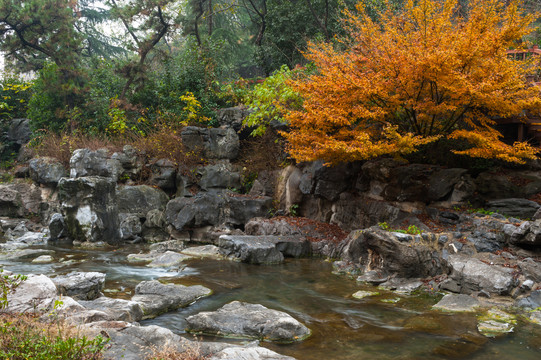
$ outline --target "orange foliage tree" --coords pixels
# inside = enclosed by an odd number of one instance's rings
[[[290,155],[300,161],[322,159],[329,163],[367,159],[386,154],[400,155],[415,151],[420,146],[443,137],[466,140],[472,146],[456,153],[477,157],[494,158],[520,163],[527,158],[534,158],[538,150],[525,143],[505,144],[501,141],[501,134],[494,129],[495,118],[517,116],[525,109],[536,109],[541,102],[539,88],[527,84],[526,75],[532,69],[524,62],[515,61],[506,57],[506,50],[516,45],[518,40],[530,32],[535,15],[523,13],[518,3],[507,4],[500,0],[471,0],[466,16],[460,13],[457,0],[409,0],[399,12],[388,7],[376,14],[377,20],[371,19],[362,3],[357,4],[357,13],[346,12],[344,22],[349,35],[336,46],[324,42],[310,44],[306,57],[316,65],[318,72],[308,77],[291,81],[292,88],[303,96],[303,109],[288,111],[286,116],[292,131],[283,135],[288,139]]]

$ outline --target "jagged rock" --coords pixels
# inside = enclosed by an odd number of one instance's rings
[[[70,177],[75,178],[93,176],[98,176],[110,178],[115,182],[119,179],[118,178],[122,171],[122,166],[117,159],[109,159],[107,149],[101,149],[94,151],[87,149],[78,149],[74,151],[70,161]]]
[[[220,252],[225,256],[243,262],[258,264],[269,264],[282,262],[285,256],[293,257],[310,256],[311,247],[309,242],[305,237],[291,236],[244,236],[224,235],[219,238]]]
[[[381,230],[378,226],[360,231],[353,231],[343,243],[341,253],[342,260],[349,261],[359,266],[362,271],[377,271],[383,274],[394,274],[398,277],[405,278],[415,278],[439,275],[442,271],[443,261],[441,253],[437,251],[438,245],[438,238],[433,234],[425,239],[420,237],[411,237],[412,240],[402,239],[400,234]]]
[[[165,230],[166,224],[165,212],[158,209],[154,209],[149,211],[146,215],[146,219],[143,225],[142,234],[143,239],[147,242],[152,243],[156,243],[166,241],[169,237],[169,233]]]
[[[116,184],[112,179],[103,177],[94,176],[90,177],[82,177],[73,179],[69,178],[62,178],[58,184],[59,192],[59,196],[66,226],[69,237],[75,240],[94,242],[99,242],[103,241],[112,244],[117,244],[120,240],[119,222],[115,191]]]
[[[185,244],[183,241],[175,240],[169,240],[171,241],[167,241],[153,244],[149,247],[151,251],[160,252],[162,253],[168,251],[175,251],[179,252],[186,248]]]
[[[13,119],[11,122],[7,132],[7,137],[9,140],[21,145],[28,143],[31,137],[32,133],[30,129],[30,120],[23,118],[19,118],[17,119]]]
[[[11,187],[7,185],[0,185],[0,216],[15,217],[22,216],[23,209],[21,195],[15,190]]]
[[[65,225],[64,218],[62,214],[56,213],[52,215],[48,225],[49,230],[50,234],[50,241],[55,241],[66,235],[66,230]]]
[[[47,157],[41,157],[30,160],[29,165],[29,169],[32,180],[39,184],[43,184],[47,186],[55,187],[58,183],[59,180],[67,175],[67,172],[63,165],[55,158]]]
[[[157,210],[161,211],[165,210],[169,197],[161,190],[145,185],[141,185],[137,186],[126,186],[122,187],[117,191],[116,195],[119,213],[128,213],[136,215],[143,219],[151,210]]]
[[[216,189],[239,189],[241,186],[241,181],[239,172],[234,172],[229,164],[222,164],[210,165],[206,166],[200,170],[201,178],[199,185],[203,190]]]
[[[121,180],[124,178],[129,178],[133,179],[141,172],[142,166],[137,157],[137,150],[130,145],[125,145],[122,152],[115,152],[110,158],[119,162],[122,168],[122,171],[119,178]]]
[[[541,245],[541,218],[532,222],[526,222],[522,223],[519,227],[511,231],[510,242],[515,245],[519,246],[528,247],[536,247]]]
[[[487,206],[488,210],[493,211],[498,213],[523,219],[527,219],[532,218],[537,211],[541,206],[536,202],[521,198],[509,198],[507,199],[502,199],[494,200],[487,202]]]
[[[460,293],[470,294],[482,290],[492,293],[503,295],[509,294],[514,287],[518,285],[517,281],[513,275],[513,269],[495,265],[490,265],[483,262],[478,259],[462,255],[450,255],[448,259],[448,263],[451,270],[450,278],[457,282],[460,286]]]
[[[519,261],[518,264],[519,267],[522,272],[527,279],[532,279],[536,282],[541,282],[541,263],[536,261],[531,258],[527,258],[522,261]]]
[[[287,342],[301,341],[309,337],[311,333],[309,329],[305,326],[286,313],[270,309],[258,304],[252,304],[236,301],[234,301],[213,312],[202,312],[187,318],[187,330],[191,332],[221,336],[229,336],[264,340],[268,341]]]
[[[160,159],[150,165],[150,167],[152,174],[149,180],[150,185],[156,186],[160,188],[165,191],[172,192],[176,191],[176,181],[177,173],[175,164],[171,161],[167,159]]]
[[[121,299],[116,299],[105,297],[101,297],[90,301],[79,301],[80,304],[87,309],[100,311],[106,313],[112,320],[132,322],[140,321],[143,317],[143,311],[139,303],[132,301]]]
[[[119,217],[121,218],[120,225],[121,238],[124,240],[137,239],[142,232],[142,225],[140,220],[138,216],[131,214],[123,214]]]
[[[379,287],[386,290],[390,290],[394,291],[398,293],[409,294],[420,289],[424,284],[418,279],[403,279],[394,277],[385,282],[380,284]]]
[[[213,291],[200,285],[188,286],[169,284],[163,284],[158,281],[154,280],[152,281],[144,281],[138,284],[135,290],[135,296],[132,297],[132,301],[139,303],[144,312],[144,318],[152,318],[164,313],[186,306],[205,296],[209,296]]]
[[[434,304],[433,309],[456,312],[470,312],[477,311],[475,310],[481,306],[478,300],[468,295],[460,294],[446,294],[435,306]]]
[[[58,290],[61,295],[65,295],[82,300],[93,300],[99,297],[104,286],[106,274],[97,272],[73,272],[69,274],[58,276],[52,279]]]
[[[205,157],[212,159],[228,159],[233,160],[238,156],[239,150],[239,137],[233,129],[210,128],[204,128],[189,126],[184,128],[181,135],[183,145],[186,147],[187,151],[192,151],[198,153],[202,152]]]
[[[316,161],[309,164],[302,169],[303,174],[300,181],[299,188],[303,194],[313,194],[331,201],[337,200],[340,194],[349,189],[359,173],[361,167],[359,163],[346,163],[333,167],[329,167],[323,166],[323,161]]]
[[[235,106],[237,107],[223,108],[218,110],[216,116],[217,120],[220,125],[228,127],[233,129],[237,133],[241,131],[242,125],[243,120],[248,116],[250,112],[248,108],[246,108],[239,106]]]

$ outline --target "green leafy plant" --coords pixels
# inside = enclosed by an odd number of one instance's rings
[[[16,274],[18,275],[7,275],[3,274],[4,270],[0,268],[0,309],[6,309],[9,303],[7,298],[9,294],[13,293],[20,284],[28,278],[24,275]]]
[[[420,229],[415,225],[409,225],[407,229],[395,229],[390,226],[387,222],[381,222],[377,224],[382,230],[390,232],[404,233],[405,234],[416,235],[420,234],[424,231]]]
[[[288,210],[289,215],[293,217],[297,217],[298,215],[299,206],[298,204],[294,204],[290,206]]]

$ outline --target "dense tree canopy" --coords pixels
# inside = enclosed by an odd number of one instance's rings
[[[289,112],[287,119],[292,127],[291,133],[285,135],[289,142],[291,155],[299,161],[323,159],[331,163],[366,159],[385,154],[399,155],[415,151],[418,146],[444,137],[467,140],[470,145],[468,149],[455,152],[475,157],[494,158],[515,162],[534,157],[536,150],[525,143],[516,143],[512,146],[503,143],[499,132],[494,129],[495,118],[517,116],[525,109],[535,109],[540,103],[539,89],[527,83],[526,76],[530,70],[526,63],[512,60],[506,56],[506,50],[517,45],[519,40],[531,31],[534,14],[524,14],[516,2],[507,5],[499,0],[472,0],[466,13],[458,10],[457,0],[409,0],[400,11],[389,6],[371,18],[362,2],[357,7],[358,13],[347,13],[345,24],[348,35],[338,47],[326,42],[311,43],[307,58],[316,65],[320,72],[307,78],[293,81],[291,86],[304,97],[303,109]]]

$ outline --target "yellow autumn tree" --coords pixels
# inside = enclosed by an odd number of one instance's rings
[[[500,133],[494,129],[495,119],[517,116],[525,109],[534,109],[540,105],[540,89],[526,82],[526,76],[531,70],[526,62],[515,61],[507,57],[506,50],[517,45],[517,41],[530,32],[536,14],[524,14],[519,3],[513,2],[507,5],[502,0],[472,0],[465,15],[459,10],[457,0],[408,0],[400,11],[394,10],[388,5],[376,15],[376,20],[370,17],[362,3],[357,4],[357,13],[346,12],[344,21],[348,35],[337,47],[327,43],[311,43],[305,56],[316,65],[318,72],[308,77],[291,81],[292,89],[303,96],[303,109],[288,111],[286,117],[291,126],[291,132],[284,134],[288,141],[290,154],[299,161],[322,159],[330,163],[367,159],[386,154],[400,155],[415,151],[420,145],[432,142],[442,137],[467,140],[471,147],[465,150],[454,152],[475,157],[494,158],[512,162],[522,162],[526,158],[534,158],[537,149],[525,143],[503,144]]]

